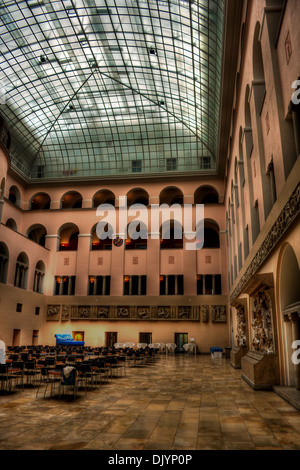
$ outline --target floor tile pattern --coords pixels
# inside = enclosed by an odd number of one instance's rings
[[[0,396],[0,450],[207,450],[256,450],[260,449],[283,450],[300,450],[300,413],[282,398],[272,391],[254,391],[241,377],[241,372],[232,368],[227,358],[211,360],[210,356],[161,355],[156,363],[138,368],[127,368],[126,377],[112,378],[108,382],[86,392],[82,390],[76,400],[48,396],[44,399],[43,388],[36,399],[36,389],[18,390],[14,393]]]

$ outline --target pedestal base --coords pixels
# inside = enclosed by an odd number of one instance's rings
[[[230,363],[233,368],[237,369],[241,369],[241,358],[248,352],[248,348],[244,347],[234,347],[230,352]]]
[[[276,354],[264,354],[260,352],[254,351],[248,351],[246,355],[241,358],[242,373],[241,375],[253,389],[258,390],[272,390],[272,386],[279,384],[279,375],[278,358]]]

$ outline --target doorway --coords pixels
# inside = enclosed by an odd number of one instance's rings
[[[21,330],[19,329],[14,329],[13,332],[13,338],[12,345],[15,346],[20,346],[20,338]]]
[[[175,333],[175,344],[177,345],[176,352],[184,352],[183,345],[187,343],[188,343],[188,333]]]
[[[73,340],[76,341],[84,341],[84,331],[74,331],[72,332],[73,338]]]
[[[139,343],[146,343],[148,345],[152,343],[152,333],[150,332],[140,332],[139,335]]]
[[[39,331],[37,330],[33,330],[32,339],[32,345],[36,346],[37,344],[38,346],[38,339]]]
[[[300,294],[299,290],[300,280],[300,270],[296,255],[291,245],[286,245],[282,257],[280,268],[280,274],[279,278],[280,284],[280,299],[281,317],[283,333],[283,342],[285,374],[284,380],[286,386],[295,387],[295,366],[292,361],[292,345],[294,340],[300,340],[299,333],[295,336],[296,331],[299,331],[299,324],[295,331],[292,319],[288,314],[286,319],[284,316],[285,312],[292,306],[295,312],[300,303]]]
[[[109,348],[113,347],[116,342],[117,344],[117,332],[105,332],[105,346]]]

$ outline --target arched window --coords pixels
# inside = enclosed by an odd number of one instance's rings
[[[203,248],[220,248],[219,232],[219,228],[218,224],[214,221],[213,220],[205,219],[204,222],[204,239]],[[202,240],[200,240],[201,234],[198,234],[197,239],[198,242],[202,244]],[[196,232],[197,234],[198,230],[196,227]]]
[[[177,204],[183,205],[183,194],[182,192],[179,188],[175,187],[169,187],[162,190],[159,196],[159,203],[162,204],[166,204],[170,205]]]
[[[0,242],[0,283],[4,283],[4,285],[7,281],[8,264],[9,260],[9,252],[7,246],[4,242]]]
[[[34,279],[33,287],[33,291],[39,293],[43,293],[43,284],[45,272],[45,266],[43,262],[44,261],[39,261],[36,265]]]
[[[82,198],[81,194],[76,191],[70,191],[63,196],[61,200],[61,207],[62,209],[66,209],[81,208],[82,206]]]
[[[30,202],[30,210],[45,210],[50,209],[50,206],[51,200],[49,195],[45,193],[39,193],[32,197],[32,198]]]
[[[70,223],[66,224],[64,224],[60,229],[58,235],[59,233],[60,238],[59,251],[77,251],[78,245],[78,239],[79,231],[78,227],[74,224]]]
[[[218,193],[215,188],[211,186],[205,185],[207,186],[202,186],[197,189],[194,194],[194,200],[195,204],[212,204],[219,203],[219,197]]]
[[[96,193],[93,198],[93,207],[95,207],[95,208],[102,204],[109,204],[113,206],[115,206],[115,196],[112,191],[103,189],[105,190],[101,190]]]
[[[16,205],[18,207],[20,207],[21,203],[21,195],[19,189],[15,186],[14,185],[10,187],[9,194],[9,201]]]
[[[6,223],[5,225],[15,231],[17,231],[17,225],[14,219],[10,218],[9,218]]]
[[[27,288],[28,273],[29,265],[29,260],[27,255],[23,252],[17,257],[16,268],[15,273],[14,286],[25,289]]]
[[[149,196],[147,192],[143,189],[139,188],[134,188],[127,193],[127,206],[129,207],[133,205],[134,204],[141,204],[145,206],[149,206]]]
[[[0,192],[0,200],[4,200],[3,199],[5,188],[5,178],[3,177],[1,181]]]
[[[147,245],[148,231],[146,225],[141,222],[137,221],[134,221],[133,225],[132,223],[127,226],[127,237],[125,247],[126,250],[140,249],[147,249]]]
[[[43,225],[37,224],[35,224],[29,228],[27,232],[27,237],[31,240],[35,242],[44,247],[45,247],[45,238],[47,233],[46,229]]]
[[[111,250],[112,248],[112,244],[113,230],[111,226],[107,223],[102,223],[100,222],[94,226],[91,232],[92,237],[91,248],[92,251],[101,250]]]
[[[252,123],[250,105],[249,98],[250,100],[250,90],[249,85],[247,85],[245,93],[245,126],[244,133],[245,135],[246,153],[247,158],[250,158],[252,153],[253,147]]]
[[[163,223],[160,229],[161,249],[183,249],[183,228],[180,222],[172,220],[170,220]]]

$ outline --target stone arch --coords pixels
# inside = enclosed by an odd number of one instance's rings
[[[8,267],[9,261],[9,251],[7,246],[4,242],[0,242],[0,283],[2,283],[6,284],[7,280]]]
[[[141,204],[145,206],[149,206],[149,195],[147,191],[145,189],[141,188],[134,188],[127,192],[127,206],[129,207],[133,205],[134,204]]]
[[[113,227],[109,224],[105,222],[99,222],[92,227],[91,234],[91,251],[103,250],[107,251],[108,250],[112,250],[113,232]]]
[[[50,209],[51,199],[49,195],[47,193],[39,192],[31,197],[29,206],[29,210],[45,210]]]
[[[83,200],[82,196],[79,192],[75,191],[68,191],[62,196],[61,201],[61,209],[66,209],[81,208],[82,206],[82,200]]]
[[[22,206],[21,205],[21,194],[17,186],[13,185],[12,185],[9,190],[9,198],[8,196],[9,201],[16,205],[18,207]]]
[[[300,340],[300,292],[299,288],[300,282],[300,267],[294,249],[289,243],[285,243],[282,247],[279,257],[278,268],[278,277],[277,275],[278,285],[279,301],[283,334],[283,349],[285,376],[285,384],[288,386],[296,386],[299,391],[300,388],[300,375],[299,366],[292,363],[292,352],[293,354],[292,343],[296,340]]]
[[[43,225],[39,224],[34,224],[27,229],[26,235],[29,239],[35,242],[44,247],[45,247],[45,238],[47,234],[47,230],[46,229]]]
[[[102,204],[109,204],[113,206],[115,206],[115,194],[111,191],[107,189],[101,189],[94,194],[92,201],[92,207],[97,207]]]
[[[60,238],[60,242],[58,247],[58,251],[77,251],[78,245],[78,240],[79,230],[77,226],[73,223],[67,223],[62,225],[58,231],[58,234]]]
[[[204,185],[197,188],[194,193],[194,203],[197,204],[212,204],[219,203],[219,195],[218,191],[212,186],[210,185]]]
[[[159,203],[162,204],[167,204],[169,205],[178,204],[182,205],[184,197],[182,192],[181,189],[175,186],[165,187],[160,193],[159,198]]]
[[[9,218],[9,220],[8,218],[5,225],[13,230],[17,232],[18,231],[17,229],[17,225],[14,219],[13,218]]]

